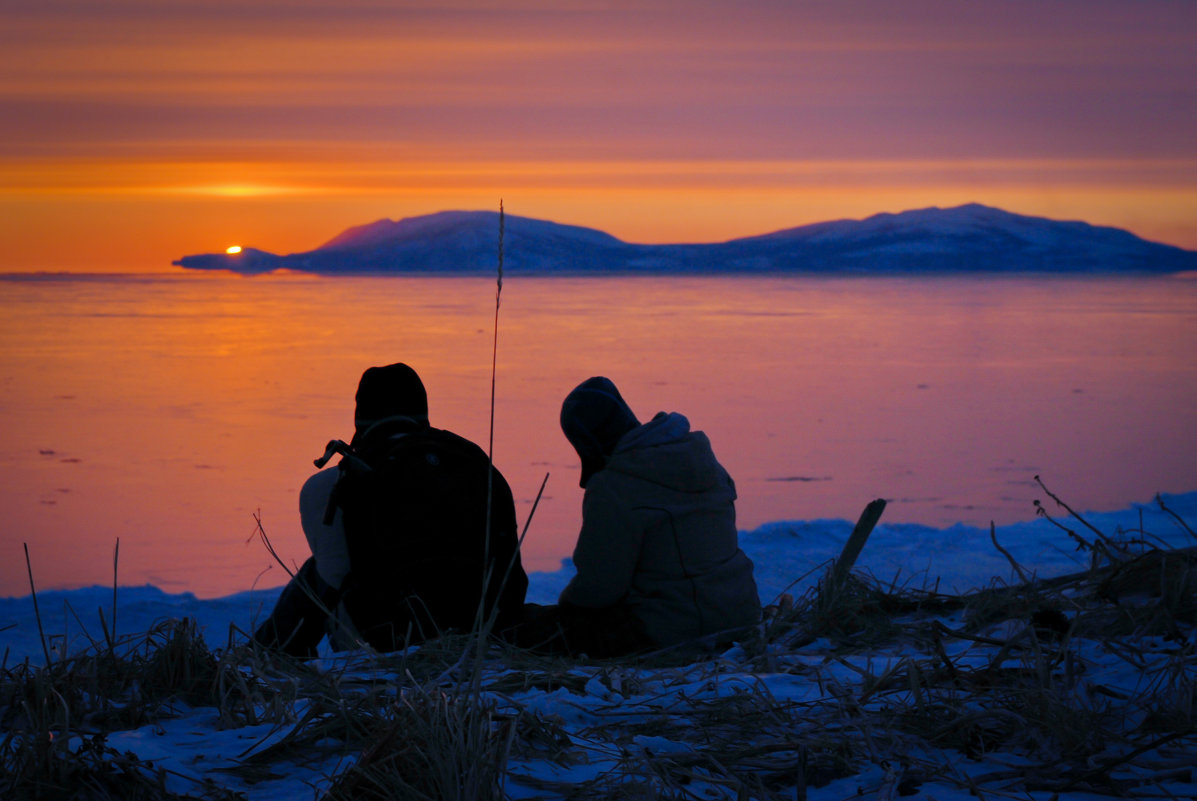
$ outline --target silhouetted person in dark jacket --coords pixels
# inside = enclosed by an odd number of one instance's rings
[[[519,616],[528,582],[518,552],[514,503],[509,486],[481,449],[461,436],[429,426],[426,390],[416,372],[403,363],[366,369],[356,393],[355,432],[352,443],[330,442],[320,467],[336,452],[343,453],[340,465],[315,473],[302,488],[299,502],[302,527],[313,553],[282,592],[269,619],[254,634],[255,641],[300,657],[314,656],[319,642],[327,632],[334,650],[368,645],[380,651],[392,651],[450,630],[469,631],[494,611],[499,626],[509,625]]]

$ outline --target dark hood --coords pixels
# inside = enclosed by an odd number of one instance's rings
[[[571,391],[563,402],[560,419],[560,423],[564,434],[581,458],[582,466],[580,486],[585,487],[593,474],[604,467],[622,437],[639,426],[639,422],[612,382],[604,377],[592,377]]]
[[[383,422],[395,419],[407,419],[422,427],[428,425],[428,405],[425,387],[415,370],[402,362],[385,366],[368,368],[361,376],[355,398],[355,440],[360,440],[367,430]]]

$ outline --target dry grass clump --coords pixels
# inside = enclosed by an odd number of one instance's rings
[[[1054,579],[993,588],[954,598],[917,591],[876,603],[876,609],[902,610],[890,620],[893,644],[905,643],[908,654],[877,674],[863,669],[847,703],[860,715],[870,719],[870,729],[890,733],[907,754],[926,751],[928,746],[958,752],[973,760],[998,752],[1018,754],[1028,761],[1015,772],[990,774],[986,779],[1020,790],[1087,790],[1120,793],[1183,773],[1192,766],[1192,744],[1197,737],[1194,690],[1197,674],[1197,638],[1192,611],[1197,598],[1197,549],[1164,550],[1142,531],[1105,536],[1069,509],[1072,520],[1083,524],[1075,530],[1053,520],[1094,557],[1089,571]],[[810,642],[812,634],[834,638],[843,634],[841,621],[851,621],[859,635],[871,640],[877,628],[855,622],[867,614],[868,594],[847,593],[840,602],[847,607],[830,613],[835,626],[801,612],[789,612],[795,634],[768,632],[776,642]],[[1108,686],[1101,681],[1102,658],[1128,663],[1140,676],[1135,687]],[[1186,741],[1189,747],[1177,757],[1169,747]],[[807,599],[804,607],[819,609],[819,599]]]
[[[108,732],[135,728],[171,715],[175,703],[218,707],[229,725],[241,725],[249,718],[257,718],[276,693],[243,672],[243,667],[210,651],[193,620],[166,620],[141,636],[97,645],[78,655],[37,667],[27,662],[0,668],[0,727],[5,733],[0,745],[0,797],[7,799],[137,799],[232,798],[232,793],[198,782],[196,795],[183,795],[166,790],[164,772],[132,754],[121,754],[106,743]]]
[[[48,740],[31,739],[9,730],[0,746],[0,796],[9,801],[197,801],[235,801],[239,795],[208,782],[197,782],[196,793],[180,794],[166,789],[166,772],[130,753],[122,753],[108,745],[104,733],[69,738],[61,737]]]
[[[473,658],[488,647],[474,635],[448,635],[396,654],[360,654],[319,671],[283,660],[281,667],[306,670],[294,721],[278,723],[267,744],[251,748],[232,771],[251,782],[272,776],[272,766],[283,760],[317,766],[331,759],[336,765],[325,797],[329,799],[500,799],[508,756],[518,727],[512,716],[498,713],[492,692],[481,690],[482,676],[492,668]]]
[[[517,729],[508,722],[500,723],[495,714],[493,701],[467,693],[452,693],[414,688],[382,708],[373,721],[377,727],[368,746],[349,769],[337,776],[325,797],[329,801],[358,801],[421,798],[455,801],[502,799],[508,752]]]

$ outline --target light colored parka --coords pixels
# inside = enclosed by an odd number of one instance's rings
[[[619,440],[605,467],[589,478],[583,501],[583,523],[572,559],[578,572],[561,594],[561,602],[589,608],[606,608],[622,602],[630,607],[658,647],[672,645],[698,637],[751,626],[760,620],[761,608],[750,559],[739,549],[734,508],[736,493],[732,479],[716,459],[705,433],[690,430],[689,421],[679,413],[660,413],[651,421],[628,432]]]

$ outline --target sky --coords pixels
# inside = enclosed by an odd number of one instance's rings
[[[238,244],[286,254],[315,248],[349,226],[452,209],[490,209],[597,228],[632,242],[719,242],[823,220],[977,201],[1021,213],[1119,226],[1153,240],[1197,249],[1197,3],[1180,0],[910,0],[738,0],[451,0],[447,2],[271,0],[2,0],[0,21],[0,271],[172,270],[171,259]]]

